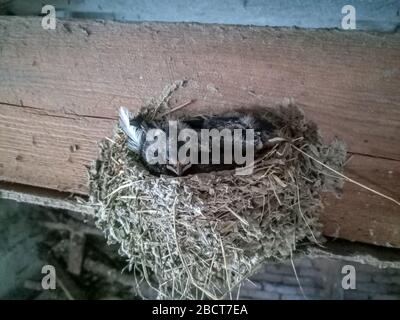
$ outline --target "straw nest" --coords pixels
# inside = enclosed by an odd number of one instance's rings
[[[233,171],[227,171],[180,177],[152,176],[126,147],[125,136],[117,129],[113,138],[102,141],[100,155],[90,172],[90,203],[94,208],[98,227],[103,230],[110,243],[120,244],[119,253],[127,258],[129,269],[133,270],[139,288],[141,282],[148,282],[157,293],[159,299],[208,299],[229,298],[233,290],[240,288],[240,283],[252,274],[266,259],[280,260],[289,259],[295,251],[312,244],[319,244],[322,239],[318,213],[322,207],[320,197],[322,191],[338,191],[343,182],[310,156],[341,172],[346,153],[344,145],[336,140],[328,146],[324,144],[318,133],[316,125],[305,120],[303,113],[295,106],[259,110],[259,112],[279,128],[279,141],[275,146],[256,161],[253,175],[239,176]]]

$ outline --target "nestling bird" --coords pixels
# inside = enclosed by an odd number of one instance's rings
[[[127,137],[127,148],[137,154],[150,173],[157,175],[163,174],[175,176],[232,169],[243,166],[248,164],[248,156],[251,155],[251,161],[259,154],[270,146],[269,140],[274,137],[275,127],[267,121],[254,116],[239,113],[228,116],[204,116],[176,121],[169,121],[165,119],[147,121],[141,114],[133,118],[127,108],[121,107],[119,125]]]

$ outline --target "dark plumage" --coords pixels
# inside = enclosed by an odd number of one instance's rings
[[[204,148],[205,142],[199,138],[199,150],[197,163],[188,163],[184,164],[179,161],[171,163],[150,163],[148,154],[146,153],[154,142],[146,140],[146,134],[152,129],[156,129],[168,138],[170,137],[170,128],[168,120],[155,120],[149,121],[140,116],[131,118],[129,111],[122,107],[120,111],[120,127],[127,136],[128,148],[139,156],[144,164],[152,174],[158,175],[162,174],[178,176],[182,175],[231,169],[241,166],[234,162],[231,164],[211,164],[212,159],[210,149]],[[200,138],[202,129],[216,129],[220,132],[221,130],[228,129],[233,134],[233,130],[240,130],[242,137],[245,137],[246,129],[253,129],[254,135],[254,148],[255,156],[263,151],[271,145],[267,141],[274,137],[275,129],[273,125],[267,121],[256,117],[242,114],[238,114],[231,116],[196,117],[175,122],[177,123],[177,135],[184,129],[191,129],[195,131]],[[219,148],[220,158],[223,162],[225,151],[223,138],[221,138]],[[167,160],[171,160],[167,142],[162,146]],[[209,164],[201,164],[201,152],[206,153],[204,157],[209,158]],[[240,139],[237,145],[242,145],[242,154],[246,149],[246,141]],[[185,143],[185,141],[177,141],[178,151]],[[210,137],[209,142],[210,146],[214,146]]]

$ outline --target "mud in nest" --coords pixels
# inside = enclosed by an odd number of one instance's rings
[[[159,299],[208,299],[229,298],[234,289],[240,289],[240,283],[254,273],[261,264],[268,260],[283,260],[291,258],[293,252],[322,241],[321,230],[318,214],[322,207],[321,191],[340,191],[342,181],[320,164],[309,157],[305,153],[340,172],[346,155],[344,144],[337,141],[328,146],[324,144],[314,123],[305,120],[303,113],[296,107],[290,106],[257,111],[279,128],[278,143],[260,158],[256,160],[255,167],[252,175],[243,176],[235,175],[235,170],[178,177],[152,176],[127,149],[125,137],[118,128],[113,138],[102,141],[100,157],[90,171],[90,205],[94,208],[98,227],[103,230],[109,242],[120,244],[119,254],[127,258],[129,270],[133,270],[139,288],[142,282],[147,282],[157,291]]]

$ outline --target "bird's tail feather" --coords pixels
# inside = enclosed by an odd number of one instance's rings
[[[140,149],[142,144],[143,132],[142,128],[131,125],[130,120],[130,114],[129,110],[124,107],[120,107],[119,118],[119,125],[120,127],[127,136],[128,138],[128,148],[133,151],[136,152],[140,152]]]

